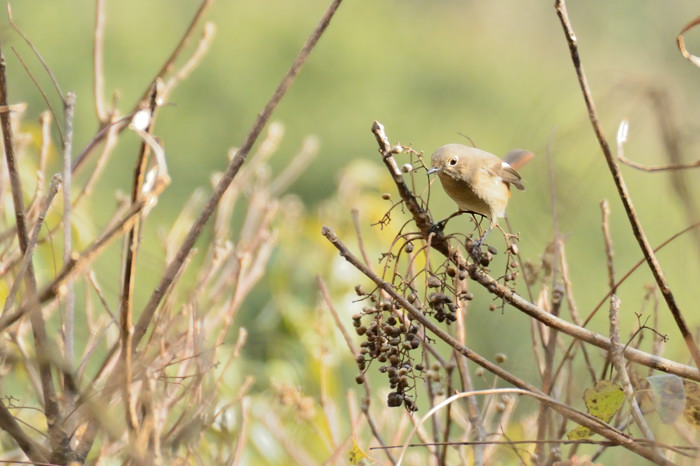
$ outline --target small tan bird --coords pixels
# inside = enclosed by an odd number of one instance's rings
[[[433,154],[431,160],[432,168],[426,173],[430,174],[437,173],[445,192],[456,202],[460,210],[482,215],[490,220],[490,226],[474,246],[474,251],[478,250],[486,237],[497,223],[497,219],[505,216],[505,212],[510,196],[510,185],[520,190],[525,190],[521,177],[511,164],[488,152],[475,148],[459,144],[447,144],[437,149]],[[534,155],[530,152],[522,150],[513,150],[505,158],[520,167]]]

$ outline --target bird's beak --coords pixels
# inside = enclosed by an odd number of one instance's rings
[[[439,168],[437,167],[433,167],[427,171],[427,174],[430,175],[435,173],[439,171]]]

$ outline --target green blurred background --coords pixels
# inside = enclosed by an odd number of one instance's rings
[[[346,0],[273,118],[285,124],[286,136],[272,163],[276,171],[287,164],[307,134],[320,137],[320,155],[291,190],[305,202],[307,217],[305,228],[292,232],[281,229],[281,242],[265,277],[247,303],[239,323],[251,331],[247,367],[263,381],[287,377],[313,391],[303,336],[312,334],[317,296],[314,277],[318,272],[330,281],[338,306],[346,317],[359,308],[346,294],[361,277],[337,270],[336,254],[320,235],[320,224],[329,224],[354,245],[349,208],[360,208],[374,258],[384,247],[369,224],[376,210],[365,203],[392,185],[380,167],[371,125],[374,120],[382,121],[390,138],[429,154],[439,145],[471,138],[477,146],[501,156],[513,147],[528,148],[538,155],[522,172],[528,190],[513,194],[508,216],[513,229],[521,234],[521,256],[537,263],[553,233],[551,189],[556,199],[559,230],[566,236],[569,264],[580,311],[585,314],[605,295],[607,279],[598,202],[610,198],[618,278],[641,257],[590,126],[553,2],[510,0],[496,2],[391,0]],[[219,0],[206,15],[218,28],[210,53],[161,110],[155,132],[165,143],[172,183],[152,216],[149,229],[169,224],[196,187],[208,186],[210,173],[225,168],[227,149],[240,143],[329,2],[320,0],[235,2]],[[696,159],[700,71],[679,55],[675,36],[698,12],[696,1],[569,1],[569,11],[604,129],[613,147],[619,121],[628,117],[631,124],[626,156],[651,165],[667,163],[657,123],[659,117],[678,125],[684,161]],[[106,100],[118,89],[120,110],[127,112],[179,38],[199,3],[191,0],[107,1],[105,52]],[[64,89],[77,93],[75,149],[81,150],[95,132],[91,72],[94,2],[13,2],[14,20],[39,49]],[[635,204],[653,246],[690,224],[667,173],[649,173],[623,168]],[[505,313],[472,312],[472,347],[489,357],[498,350],[513,355],[505,366],[519,376],[530,374],[529,332],[523,332],[525,320],[512,310]],[[658,256],[690,324],[697,325],[698,245],[686,234],[664,249]],[[47,90],[49,83],[33,56],[2,15],[0,34],[9,71],[10,101],[29,103],[28,120],[34,120],[46,105],[9,47],[15,47]],[[129,186],[137,139],[121,143],[92,204],[113,202],[115,188]],[[633,312],[641,312],[644,284],[653,280],[644,268],[621,288],[624,333],[637,326]],[[677,332],[662,305],[660,331],[670,335],[669,358],[685,354]],[[442,218],[455,208],[439,189],[433,191],[433,213]],[[671,112],[660,115],[648,99],[650,90],[668,94]],[[357,192],[338,201],[335,193],[341,176],[357,179]],[[350,357],[336,356],[347,380],[355,376]],[[689,33],[686,42],[691,51],[700,51],[700,33]],[[155,259],[161,255],[155,239],[146,240]],[[685,173],[697,199],[696,172]],[[604,311],[593,327],[607,333]],[[113,293],[118,291],[118,270],[114,270]],[[96,231],[107,216],[94,218]],[[162,267],[154,260],[154,280]],[[488,296],[474,308],[489,304]],[[555,185],[549,186],[550,167]]]

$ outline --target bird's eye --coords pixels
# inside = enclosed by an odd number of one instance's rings
[[[449,164],[452,166],[455,166],[457,164],[458,160],[457,156],[456,158],[455,156],[454,158],[450,160]]]

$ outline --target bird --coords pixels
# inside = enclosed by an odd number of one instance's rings
[[[520,167],[534,156],[531,152],[520,149],[513,150],[507,154],[504,160],[495,155],[480,149],[452,143],[441,146],[431,156],[431,168],[427,171],[428,175],[437,174],[444,190],[457,204],[459,211],[438,224],[442,228],[450,218],[463,212],[478,214],[489,219],[490,226],[474,245],[471,254],[477,253],[487,236],[497,224],[497,219],[505,216],[505,212],[510,196],[510,187],[513,186],[520,191],[525,189],[521,176],[513,166]]]

